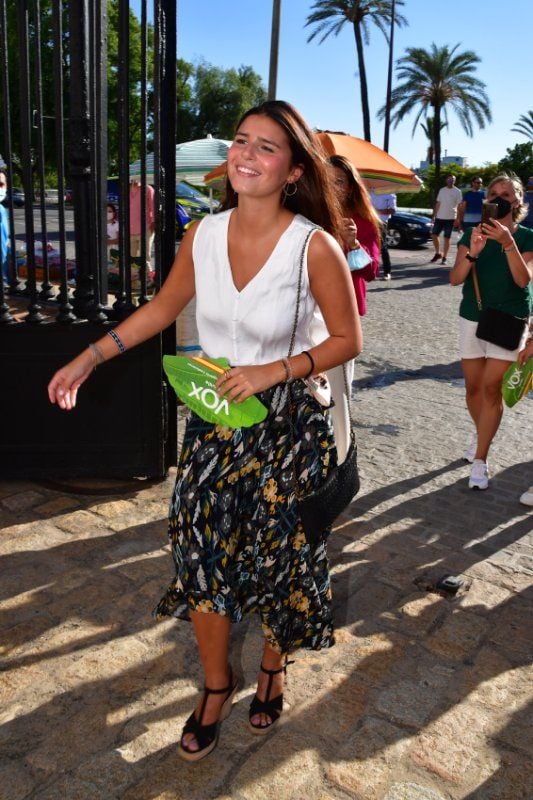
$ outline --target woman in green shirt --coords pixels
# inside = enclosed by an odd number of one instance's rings
[[[472,465],[469,488],[487,490],[489,478],[487,458],[491,443],[498,429],[503,411],[501,388],[502,378],[510,363],[516,360],[519,350],[523,348],[527,333],[525,324],[523,340],[514,352],[475,337],[479,314],[472,275],[473,263],[476,267],[483,308],[492,307],[526,320],[531,313],[532,299],[530,282],[533,276],[533,231],[518,224],[526,216],[527,206],[523,203],[524,187],[517,177],[504,174],[497,177],[489,184],[486,201],[498,205],[497,218],[465,231],[459,243],[456,261],[450,272],[451,285],[463,285],[463,295],[460,307],[460,351],[463,375],[465,379],[467,407],[476,427],[476,433],[464,456]]]

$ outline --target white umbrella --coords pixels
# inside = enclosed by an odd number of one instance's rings
[[[222,162],[226,160],[227,154],[231,141],[213,138],[210,134],[205,138],[181,143],[176,146],[176,179],[185,180],[192,184],[204,187],[203,177],[211,170]],[[148,154],[146,160],[147,182],[154,182],[154,154]],[[130,177],[140,177],[141,171],[141,162],[138,160],[130,164],[129,171]]]

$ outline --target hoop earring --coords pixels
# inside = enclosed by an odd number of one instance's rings
[[[294,196],[297,192],[298,191],[297,182],[295,181],[293,182],[289,182],[284,186],[283,191],[285,197],[290,197]],[[288,187],[292,187],[293,189],[292,191],[288,191]]]

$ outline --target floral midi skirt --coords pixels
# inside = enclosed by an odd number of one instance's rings
[[[234,429],[205,422],[192,412],[187,423],[169,515],[169,532],[176,575],[154,612],[157,617],[172,616],[187,620],[190,611],[219,613],[238,623],[247,611],[259,612],[264,636],[271,647],[282,654],[298,646],[317,650],[332,645],[331,594],[326,548],[327,530],[321,542],[313,548],[308,544],[298,514],[294,488],[293,450],[299,486],[302,493],[321,484],[336,456],[329,414],[313,397],[302,380],[291,385],[295,445],[293,449],[289,419],[287,385],[278,385],[257,396],[270,411],[264,421],[249,428]]]

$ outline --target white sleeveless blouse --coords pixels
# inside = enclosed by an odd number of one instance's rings
[[[204,218],[198,226],[193,244],[196,298],[196,317],[200,346],[206,355],[213,358],[226,357],[233,366],[269,363],[287,355],[293,326],[296,305],[299,262],[303,244],[312,223],[301,215],[296,215],[277,243],[273,251],[257,275],[239,292],[234,285],[228,254],[228,224],[233,209]],[[318,306],[310,291],[306,251],[302,280],[299,320],[293,354],[297,355],[328,336]]]

